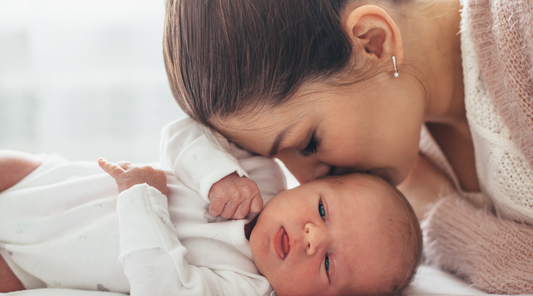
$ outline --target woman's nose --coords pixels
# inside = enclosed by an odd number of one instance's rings
[[[313,180],[319,179],[319,178],[327,176],[331,169],[331,166],[327,164],[323,163],[319,163],[314,167],[313,176]]]
[[[307,223],[304,227],[304,238],[306,245],[307,243],[306,250],[307,255],[311,255],[315,254],[318,250],[322,249],[328,243],[329,239],[327,229],[318,225],[311,223]]]

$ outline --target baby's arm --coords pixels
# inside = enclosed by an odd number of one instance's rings
[[[130,283],[130,295],[135,296],[202,295],[256,295],[253,280],[239,273],[229,270],[215,271],[205,267],[198,267],[189,264],[186,259],[187,250],[181,243],[169,215],[167,198],[159,192],[146,184],[138,184],[122,192],[118,198],[117,207],[120,235],[120,251],[119,260],[124,266],[124,272]]]
[[[228,141],[219,134],[190,119],[186,118],[167,125],[162,131],[161,150],[161,165],[165,168],[171,169],[176,176],[188,187],[198,192],[203,199],[210,204],[209,213],[213,216],[220,215],[225,218],[244,218],[249,212],[256,213],[262,209],[263,201],[257,186],[247,175],[236,158],[228,152],[230,145]]]
[[[98,163],[102,169],[112,177],[114,178],[117,184],[119,192],[121,192],[130,188],[137,184],[141,184],[145,183],[159,190],[163,195],[167,195],[168,190],[166,176],[162,170],[154,168],[150,166],[135,166],[128,162],[119,162],[118,164],[114,164],[102,158],[99,158]]]
[[[437,201],[439,197],[445,196],[455,191],[454,187],[448,178],[447,178],[439,171],[423,156],[419,155],[414,165],[405,181],[400,184],[398,188],[405,196],[408,200],[413,208],[420,222]]]

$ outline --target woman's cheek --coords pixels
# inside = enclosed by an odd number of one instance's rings
[[[327,175],[329,170],[328,165],[320,162],[316,155],[313,155],[305,157],[301,156],[296,150],[292,149],[285,149],[287,150],[280,151],[275,157],[281,160],[287,168],[294,176],[300,183],[306,183],[314,180],[323,176]]]

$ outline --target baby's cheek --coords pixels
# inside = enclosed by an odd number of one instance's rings
[[[279,273],[275,276],[276,280],[272,280],[267,277],[273,288],[276,292],[278,296],[291,295],[327,295],[329,294],[319,292],[324,290],[316,286],[316,282],[310,281],[309,278],[302,275],[298,275],[294,273]]]
[[[271,257],[269,257],[269,245],[268,247],[269,238],[265,234],[258,229],[256,224],[256,228],[253,229],[250,238],[250,246],[255,264],[259,272],[269,280],[269,282],[275,281],[277,276],[279,273],[278,268]]]

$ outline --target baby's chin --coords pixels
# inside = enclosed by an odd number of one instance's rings
[[[261,257],[259,253],[259,248],[261,244],[261,241],[264,241],[268,239],[266,236],[262,235],[261,230],[261,218],[260,213],[253,228],[250,233],[249,238],[250,246],[254,260],[254,261],[257,266],[258,260],[260,263],[261,259]]]

